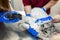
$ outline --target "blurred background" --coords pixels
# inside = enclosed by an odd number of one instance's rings
[[[22,0],[10,0],[10,2],[12,6],[14,9],[14,10],[23,11],[24,9],[23,5]]]

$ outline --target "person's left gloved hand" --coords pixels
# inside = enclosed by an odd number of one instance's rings
[[[0,18],[0,22],[11,23],[13,23],[19,21],[21,19],[17,16],[21,16],[22,15],[18,15],[18,13],[14,11],[10,11],[12,12],[5,12]]]

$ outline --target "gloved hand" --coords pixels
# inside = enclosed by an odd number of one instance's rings
[[[33,26],[29,26],[29,28],[27,30],[30,34],[36,37],[38,37],[39,32],[37,31],[33,28],[31,27]]]
[[[46,16],[48,17],[38,19],[34,22],[37,23],[39,25],[46,23],[52,22],[53,18],[50,16]]]
[[[8,12],[8,11],[4,13],[0,18],[0,22],[11,23],[13,23],[19,21],[21,18],[18,17],[18,13],[14,11]],[[19,16],[21,16],[20,14]]]
[[[22,15],[21,14],[17,14],[19,13],[15,11],[12,11],[8,13],[4,16],[10,20],[15,19],[17,18],[22,19]]]
[[[39,37],[39,26],[34,23],[31,23],[27,29],[28,32],[32,35],[36,37]]]

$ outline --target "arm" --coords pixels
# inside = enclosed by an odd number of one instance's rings
[[[9,0],[10,9],[13,11],[15,10],[13,9],[12,6],[10,2],[12,0]]]
[[[11,5],[10,3],[10,7],[13,12],[14,10]]]
[[[14,10],[11,5],[10,3],[10,8],[13,12]]]
[[[31,4],[30,0],[23,0],[24,9],[26,14],[30,13],[31,9]]]
[[[31,6],[29,5],[24,7],[26,15],[27,14],[31,12]]]
[[[52,6],[56,4],[58,0],[50,0],[44,7],[47,9],[51,8]]]

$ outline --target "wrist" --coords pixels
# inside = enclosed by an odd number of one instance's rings
[[[45,11],[46,11],[46,8],[44,7],[41,8]]]
[[[29,13],[27,14],[25,15],[27,16],[31,16],[31,14]]]

